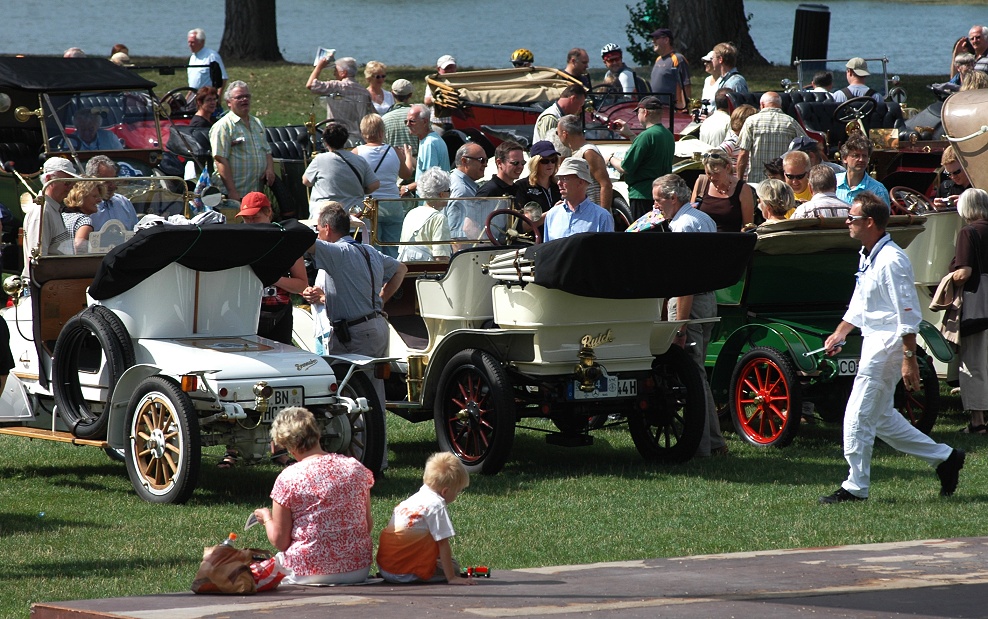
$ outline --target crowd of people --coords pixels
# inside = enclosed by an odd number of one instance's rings
[[[441,135],[453,126],[427,87],[422,103],[412,103],[413,85],[402,78],[387,84],[387,65],[373,60],[364,65],[365,86],[357,82],[359,64],[353,57],[318,59],[304,87],[326,101],[327,119],[321,136],[326,150],[313,158],[301,181],[312,189],[308,213],[319,233],[313,260],[320,275],[310,282],[300,261],[266,294],[259,333],[280,341],[291,341],[289,293],[299,294],[324,313],[317,344],[323,352],[386,356],[388,332],[383,306],[404,279],[407,261],[448,260],[453,250],[479,240],[486,222],[476,197],[502,198],[541,229],[545,242],[582,232],[613,232],[613,188],[608,168],[616,169],[627,185],[632,218],[629,233],[655,229],[683,233],[740,232],[794,218],[842,217],[862,247],[862,265],[849,312],[827,341],[827,354],[836,354],[854,327],[864,334],[862,361],[845,416],[845,455],[851,471],[839,490],[820,502],[861,501],[869,496],[871,447],[876,437],[935,466],[944,496],[955,491],[965,454],[915,432],[892,408],[891,393],[901,374],[909,388],[919,388],[915,357],[916,301],[901,291],[913,289],[908,260],[885,231],[890,211],[890,193],[868,173],[873,144],[865,135],[852,135],[840,147],[841,166],[828,160],[826,148],[781,109],[780,94],[766,91],[757,104],[731,107],[731,93],[748,94],[748,84],[737,68],[738,48],[726,41],[705,54],[700,139],[708,148],[702,155],[704,172],[692,187],[671,173],[675,138],[662,121],[670,106],[685,111],[692,96],[689,62],[675,48],[673,31],[661,27],[650,35],[656,56],[647,82],[625,65],[621,48],[612,42],[601,48],[605,85],[615,92],[640,94],[635,109],[641,132],[616,119],[612,128],[632,142],[625,153],[606,157],[585,139],[579,117],[591,85],[587,50],[572,48],[563,71],[576,79],[537,119],[530,149],[507,139],[493,153],[496,172],[485,184],[488,156],[480,145],[467,141],[451,158]],[[297,462],[280,475],[272,493],[273,507],[255,513],[300,583],[357,582],[367,578],[371,560],[370,473],[355,461],[321,451],[317,426],[305,409],[285,409],[274,422],[271,438]],[[271,222],[275,216],[262,188],[275,182],[272,154],[261,121],[251,114],[252,95],[247,82],[229,79],[220,56],[205,46],[205,32],[190,30],[188,84],[195,92],[195,125],[208,127],[217,176],[228,198],[242,202],[238,215],[247,223]],[[381,535],[377,562],[382,576],[391,582],[460,581],[447,541],[454,533],[445,508],[469,484],[463,464],[447,453],[429,459],[422,490],[399,506]],[[36,247],[49,254],[83,253],[90,234],[112,218],[136,226],[134,207],[109,182],[51,182],[44,191],[45,209],[33,209],[25,218],[25,266]],[[988,193],[973,188],[952,147],[946,147],[941,161],[948,178],[938,189],[937,208],[958,208],[966,223],[951,270],[957,287],[975,289],[988,259]],[[979,330],[962,344],[961,394],[971,418],[967,431],[984,435],[988,397],[987,330]],[[977,25],[955,46],[950,83],[961,89],[988,86],[988,29]],[[845,86],[838,89],[831,72],[816,73],[810,87],[839,103],[855,97],[883,98],[865,83],[870,71],[864,58],[853,58],[845,64]],[[379,239],[407,244],[379,249],[353,240],[351,211],[367,194],[379,199]],[[669,318],[710,318],[717,314],[712,292],[669,299]],[[702,370],[711,324],[691,324],[676,333],[675,344],[686,348]],[[707,424],[698,456],[728,453],[707,384]],[[77,149],[102,149],[99,123],[80,109],[75,118]],[[43,181],[83,177],[67,159],[53,157],[43,164]],[[115,177],[117,164],[103,154],[90,159],[85,177]],[[435,64],[439,75],[457,72],[456,58],[445,53]],[[532,51],[517,49],[509,58],[513,67],[534,64]],[[129,63],[128,48],[118,44],[111,53],[116,63]],[[399,198],[417,198],[416,206],[405,209]],[[332,80],[320,79],[331,66]],[[75,47],[65,57],[83,54]],[[383,402],[383,384],[375,383]]]

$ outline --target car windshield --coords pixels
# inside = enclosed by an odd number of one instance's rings
[[[50,152],[86,151],[112,151],[159,148],[158,135],[155,121],[153,100],[147,91],[118,91],[114,92],[85,92],[69,94],[46,94],[42,96],[42,106],[45,126],[49,142],[48,147]]]
[[[27,226],[32,232],[38,230],[36,239],[26,238],[24,243],[44,256],[75,256],[89,254],[103,254],[133,236],[136,224],[146,215],[155,215],[166,218],[172,215],[188,213],[185,200],[185,183],[180,179],[168,177],[146,178],[96,178],[57,178],[46,184],[43,193],[49,199],[41,200],[44,213],[40,218],[40,228]],[[60,206],[61,213],[55,219],[48,214],[48,210]],[[66,234],[61,234],[59,228],[54,234],[43,228],[57,229],[60,218]],[[51,239],[46,246],[39,247],[39,239]]]
[[[444,197],[433,199],[405,199],[381,201],[373,200],[364,213],[364,221],[369,222],[372,228],[371,242],[387,253],[394,255],[404,262],[424,262],[445,260],[458,250],[481,245],[491,245],[493,239],[498,243],[519,241],[523,243],[532,234],[528,226],[515,214],[504,212],[513,208],[512,199],[507,197],[480,197],[449,199]],[[542,208],[536,203],[524,206],[526,216],[536,222],[542,217]],[[487,230],[488,218],[490,235]]]

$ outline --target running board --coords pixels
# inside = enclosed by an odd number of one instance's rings
[[[105,448],[109,446],[107,442],[103,440],[98,440],[80,439],[68,432],[54,431],[36,428],[18,427],[0,427],[0,434],[4,434],[34,439],[46,440],[80,445],[93,446]]]

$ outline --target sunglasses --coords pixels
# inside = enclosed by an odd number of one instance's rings
[[[384,79],[388,76],[386,74],[382,74],[380,75],[373,75],[374,78],[379,79]]]
[[[405,126],[414,124],[419,121],[418,120],[417,118],[414,118],[410,119],[406,119],[404,122]]]
[[[703,153],[701,156],[703,160],[711,159],[724,161],[728,160],[724,156],[718,153]]]
[[[847,217],[846,222],[848,223],[852,223],[857,221],[860,220],[868,218],[868,216],[862,215],[852,215],[850,213]]]
[[[479,162],[483,165],[487,164],[488,159],[485,157],[479,157],[463,156],[464,159],[473,160]]]
[[[785,173],[784,175],[787,179],[792,180],[800,180],[804,179],[807,175],[806,171],[805,173],[797,174],[793,174]]]
[[[545,165],[553,165],[558,164],[559,160],[558,158],[542,158],[539,163]]]
[[[524,161],[509,160],[505,162],[505,163],[512,166],[516,166],[515,167],[524,165]]]
[[[944,170],[947,172],[948,176],[953,177],[961,175],[963,173],[963,169],[959,167],[959,169],[952,171],[948,171]]]

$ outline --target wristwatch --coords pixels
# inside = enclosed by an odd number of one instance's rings
[[[910,359],[915,357],[915,352],[911,350],[905,350],[904,352],[904,356],[906,359]]]

